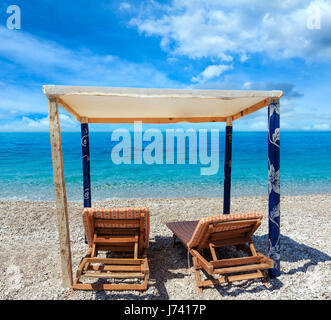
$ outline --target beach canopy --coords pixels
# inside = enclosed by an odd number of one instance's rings
[[[205,90],[171,89],[125,88],[56,86],[50,85],[42,88],[48,98],[55,98],[64,109],[81,123],[128,123],[141,120],[146,123],[199,122],[226,122],[229,117],[235,120],[243,116],[261,109],[269,104],[269,98],[279,98],[283,96],[283,91],[250,91],[228,90]]]
[[[59,104],[81,123],[81,137],[83,172],[83,190],[84,208],[91,207],[91,189],[89,139],[89,123],[131,123],[135,121],[141,121],[147,123],[204,122],[226,122],[225,141],[223,214],[230,214],[231,167],[232,157],[232,121],[268,106],[268,163],[268,188],[269,234],[269,256],[273,261],[274,267],[268,271],[272,277],[280,276],[280,130],[280,109],[279,100],[283,95],[283,91],[256,91],[222,90],[161,89],[93,87],[61,86],[48,85],[43,86],[43,90],[49,101],[49,120],[56,205],[60,248],[62,276],[62,283],[64,287],[70,287],[73,283],[67,200],[64,176],[59,109]]]

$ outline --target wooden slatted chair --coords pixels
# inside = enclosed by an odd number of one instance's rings
[[[263,215],[259,213],[253,213],[249,214],[239,214],[215,216],[203,218],[198,221],[187,221],[166,223],[168,227],[173,233],[173,238],[172,245],[175,246],[177,237],[193,257],[194,270],[198,289],[202,294],[203,287],[234,281],[261,278],[267,288],[267,285],[265,270],[273,267],[273,261],[266,256],[256,251],[251,238],[253,234],[260,225]],[[236,246],[237,250],[241,250],[248,254],[248,257],[243,257],[227,259],[218,259],[215,250],[218,247],[225,247],[227,246]],[[201,281],[200,272],[201,268],[211,276],[211,280]],[[204,249],[209,249],[213,260],[209,261],[204,254]]]
[[[143,291],[147,290],[149,271],[148,260],[146,254],[146,250],[149,244],[149,210],[143,207],[141,208],[111,208],[107,209],[85,208],[83,212],[83,222],[89,246],[88,252],[79,265],[73,285],[73,290],[138,290]],[[140,283],[113,283],[94,283],[81,283],[82,278],[115,279],[130,279],[135,282],[140,279]],[[113,254],[111,258],[101,258],[97,255],[103,251]]]

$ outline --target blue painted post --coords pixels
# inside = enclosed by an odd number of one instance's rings
[[[83,192],[84,208],[91,207],[91,196],[90,175],[90,163],[89,142],[89,133],[88,124],[86,123],[81,123],[81,140],[82,150],[83,172]],[[87,245],[87,239],[85,234],[85,242]]]
[[[225,153],[224,174],[224,186],[223,207],[223,214],[230,214],[230,201],[231,193],[231,172],[232,150],[232,118],[230,117],[228,118],[227,119],[226,125],[225,140]]]
[[[81,126],[81,141],[82,149],[83,171],[83,190],[84,208],[89,207],[91,207],[91,196],[90,175],[90,163],[89,142],[89,133],[88,124],[86,123],[82,123]]]
[[[269,270],[269,276],[272,278],[276,277],[280,275],[280,108],[279,99],[270,99],[268,110],[268,172],[269,182],[268,186],[269,202],[269,256],[274,262],[274,267]]]

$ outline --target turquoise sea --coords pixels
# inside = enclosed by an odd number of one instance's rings
[[[111,132],[90,132],[90,145],[92,200],[97,200],[127,197],[142,197],[157,198],[170,197],[174,198],[187,197],[223,197],[224,132],[220,132],[220,166],[217,174],[209,176],[200,175],[200,164],[182,164],[166,165],[128,164],[116,165],[111,161],[111,150],[115,143],[110,140]],[[51,154],[49,134],[45,133],[0,133],[0,199],[49,200],[54,200]],[[281,132],[281,195],[298,195],[320,193],[331,193],[331,132]],[[268,182],[267,169],[267,132],[233,132],[232,182],[232,196],[267,195]],[[80,136],[80,132],[68,133],[64,132],[62,138],[67,196],[69,201],[82,201],[82,166]],[[168,151],[164,145],[164,154]]]

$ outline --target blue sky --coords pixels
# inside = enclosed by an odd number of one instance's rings
[[[331,0],[301,0],[281,1],[243,0],[231,1],[227,0],[115,1],[50,1],[5,1],[0,2],[0,131],[48,131],[47,101],[40,88],[45,84],[177,88],[283,90],[286,96],[281,99],[281,130],[331,130]],[[265,109],[234,122],[234,130],[266,130],[267,122]],[[21,30],[7,29],[7,7],[14,4],[21,8]],[[79,125],[69,116],[63,112],[61,116],[63,130],[70,131],[79,130]],[[95,130],[111,128],[109,126],[91,127]]]

